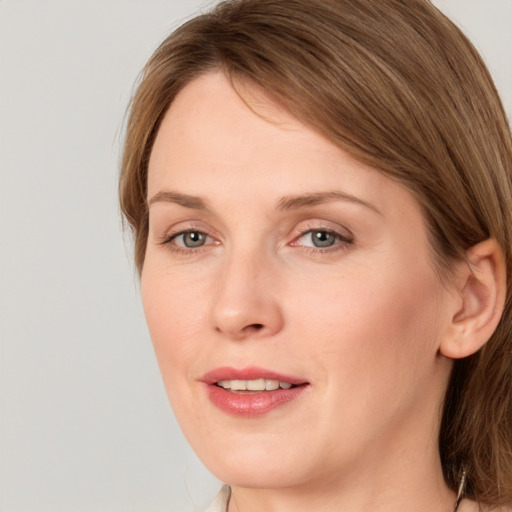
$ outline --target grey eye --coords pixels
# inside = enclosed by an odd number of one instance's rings
[[[206,243],[207,239],[208,238],[206,234],[196,231],[187,231],[176,236],[175,241],[176,245],[181,245],[188,248],[194,248],[202,246]]]
[[[311,231],[310,233],[312,244],[313,246],[321,248],[329,247],[335,244],[339,240],[340,236],[328,231]]]

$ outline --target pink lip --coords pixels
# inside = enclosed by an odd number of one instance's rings
[[[237,369],[229,367],[221,367],[207,373],[200,379],[207,384],[213,384],[220,380],[249,380],[262,379],[260,378],[278,380],[284,382],[288,382],[294,385],[300,385],[308,382],[304,379],[282,374],[274,371],[256,367],[249,367],[242,369]]]
[[[242,417],[253,417],[262,415],[299,397],[309,387],[309,383],[303,379],[282,374],[261,368],[255,367],[250,367],[242,369],[236,369],[228,367],[222,367],[207,373],[200,380],[207,385],[207,390],[210,401],[221,410],[231,415]],[[218,386],[215,383],[221,380],[253,380],[262,378],[276,380],[290,383],[296,386],[289,389],[278,389],[273,391],[251,392],[245,392],[235,393]]]

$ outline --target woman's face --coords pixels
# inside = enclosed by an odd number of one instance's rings
[[[361,164],[269,102],[264,95],[247,86],[243,95],[257,113],[247,107],[219,72],[197,78],[180,92],[165,116],[156,139],[149,164],[148,199],[150,206],[148,243],[141,284],[145,314],[170,402],[189,442],[213,473],[230,484],[254,487],[288,487],[314,485],[350,477],[371,467],[388,468],[399,452],[402,461],[437,453],[438,412],[450,369],[450,363],[437,350],[449,322],[445,305],[451,293],[434,271],[423,217],[418,203],[406,189],[377,171]]]

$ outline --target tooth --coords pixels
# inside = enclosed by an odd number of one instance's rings
[[[248,380],[247,383],[247,390],[256,391],[261,391],[265,390],[266,386],[265,385],[265,379],[261,378],[261,379],[252,380]]]
[[[247,390],[247,381],[243,380],[232,380],[231,383],[231,390],[237,390],[235,391],[242,390]]]
[[[279,388],[279,381],[277,380],[269,379],[265,379],[265,388],[267,391],[276,390]]]
[[[292,387],[290,383],[273,379],[269,379],[259,378],[261,379],[245,380],[221,380],[217,382],[217,385],[227,390],[238,391],[243,391],[247,390],[252,391],[272,391],[280,388],[286,390]]]

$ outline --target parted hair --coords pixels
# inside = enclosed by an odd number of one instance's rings
[[[161,120],[178,92],[195,78],[212,70],[223,71],[235,87],[245,82],[258,87],[293,116],[359,160],[374,167],[410,190],[421,204],[428,226],[436,269],[448,280],[453,263],[465,258],[466,250],[485,239],[494,238],[504,251],[508,278],[505,308],[499,326],[484,347],[471,357],[456,360],[444,401],[439,440],[440,453],[446,483],[456,491],[463,469],[466,474],[466,495],[492,507],[512,503],[512,142],[510,129],[495,86],[479,54],[459,29],[426,0],[228,0],[185,23],[164,40],[146,65],[130,105],[121,169],[119,193],[122,212],[133,232],[135,263],[141,273],[148,234],[147,181],[148,161]]]

